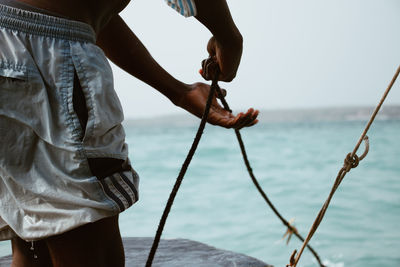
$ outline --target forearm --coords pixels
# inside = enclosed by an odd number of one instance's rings
[[[237,45],[241,47],[242,43],[242,37],[240,33],[233,20],[226,2],[226,0],[195,0],[196,7],[197,11],[196,19],[209,29],[210,31],[219,42],[226,44]]]
[[[218,79],[226,82],[230,82],[235,78],[241,59],[243,44],[243,39],[232,18],[229,9],[225,0],[195,0],[197,11],[196,18],[212,32],[213,36],[208,43],[207,48],[209,54],[209,58],[203,62],[201,75],[207,80],[212,80],[217,72],[216,66],[219,70]]]
[[[177,104],[182,93],[182,91],[186,90],[187,86],[174,78],[156,62],[142,43],[126,24],[120,16],[116,16],[103,28],[98,37],[97,43],[103,50],[108,58],[121,68],[132,75],[156,89],[170,99],[173,103]]]

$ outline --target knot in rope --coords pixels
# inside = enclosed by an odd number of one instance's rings
[[[355,153],[352,157],[351,153],[348,153],[344,161],[344,165],[343,167],[347,173],[348,172],[353,168],[356,168],[359,164],[359,158]]]
[[[297,254],[297,250],[294,250],[291,256],[290,257],[289,263],[290,261],[290,263],[286,265],[286,267],[290,267],[295,266],[296,262],[295,261],[296,259],[295,258]]]
[[[367,133],[388,94],[397,78],[400,74],[400,65],[397,70],[390,83],[373,113],[358,141],[352,153],[349,153],[344,161],[344,166],[340,170],[336,178],[328,197],[323,205],[314,222],[299,252],[294,251],[290,258],[290,263],[286,266],[296,267],[299,260],[305,247],[311,239],[317,229],[323,218],[331,200],[335,192],[344,178],[346,174],[351,169],[357,167],[360,161],[364,159],[368,153],[369,149],[369,139]],[[364,152],[359,158],[356,154],[359,147],[364,140],[365,148]]]
[[[292,220],[289,220],[285,234],[284,234],[282,239],[285,239],[287,235],[287,237],[286,244],[288,245],[290,241],[293,234],[298,234],[298,232],[297,228],[293,225],[294,221],[294,219],[290,219]]]
[[[346,172],[349,172],[352,168],[356,168],[359,164],[359,162],[365,158],[369,151],[369,139],[367,135],[365,135],[360,139],[359,143],[360,145],[362,141],[364,141],[365,147],[365,149],[363,153],[359,158],[356,153],[358,146],[356,148],[352,153],[348,153],[344,161],[344,164],[342,169]]]

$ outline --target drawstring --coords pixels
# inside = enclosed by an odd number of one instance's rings
[[[31,250],[33,254],[33,258],[35,259],[39,258],[38,257],[35,252],[34,249],[35,251],[34,245],[34,241],[31,241],[31,245],[30,250]]]

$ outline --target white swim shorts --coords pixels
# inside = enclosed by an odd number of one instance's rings
[[[122,125],[123,115],[121,106],[113,87],[112,71],[103,52],[95,43],[95,33],[89,25],[83,23],[0,5],[0,202],[0,240],[9,239],[16,235],[27,241],[32,241],[63,233],[84,224],[117,214],[126,209],[138,200],[138,175],[131,167],[99,178],[93,174],[89,166],[88,160],[98,158],[109,158],[122,160],[128,162],[128,150]],[[88,116],[84,124],[80,121],[73,102],[74,86],[78,81]]]

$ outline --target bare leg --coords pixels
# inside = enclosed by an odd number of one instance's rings
[[[45,239],[54,267],[92,267],[123,267],[125,263],[124,251],[118,225],[118,214],[117,216],[106,218],[96,222],[87,224],[60,235],[55,236]]]
[[[31,242],[27,242],[18,237],[12,239],[12,251],[13,255],[12,262],[12,267],[52,267],[51,259],[45,241],[41,240],[42,241],[35,241],[33,245],[34,250],[31,250],[32,245]],[[35,259],[34,255],[38,256]]]
[[[123,245],[118,226],[118,215],[115,216],[103,219],[96,222],[87,224],[65,233],[34,242],[34,251],[31,250],[32,244],[19,238],[12,238],[12,244],[13,259],[11,267],[93,267],[125,267],[125,259]],[[37,258],[33,257],[37,254]]]

